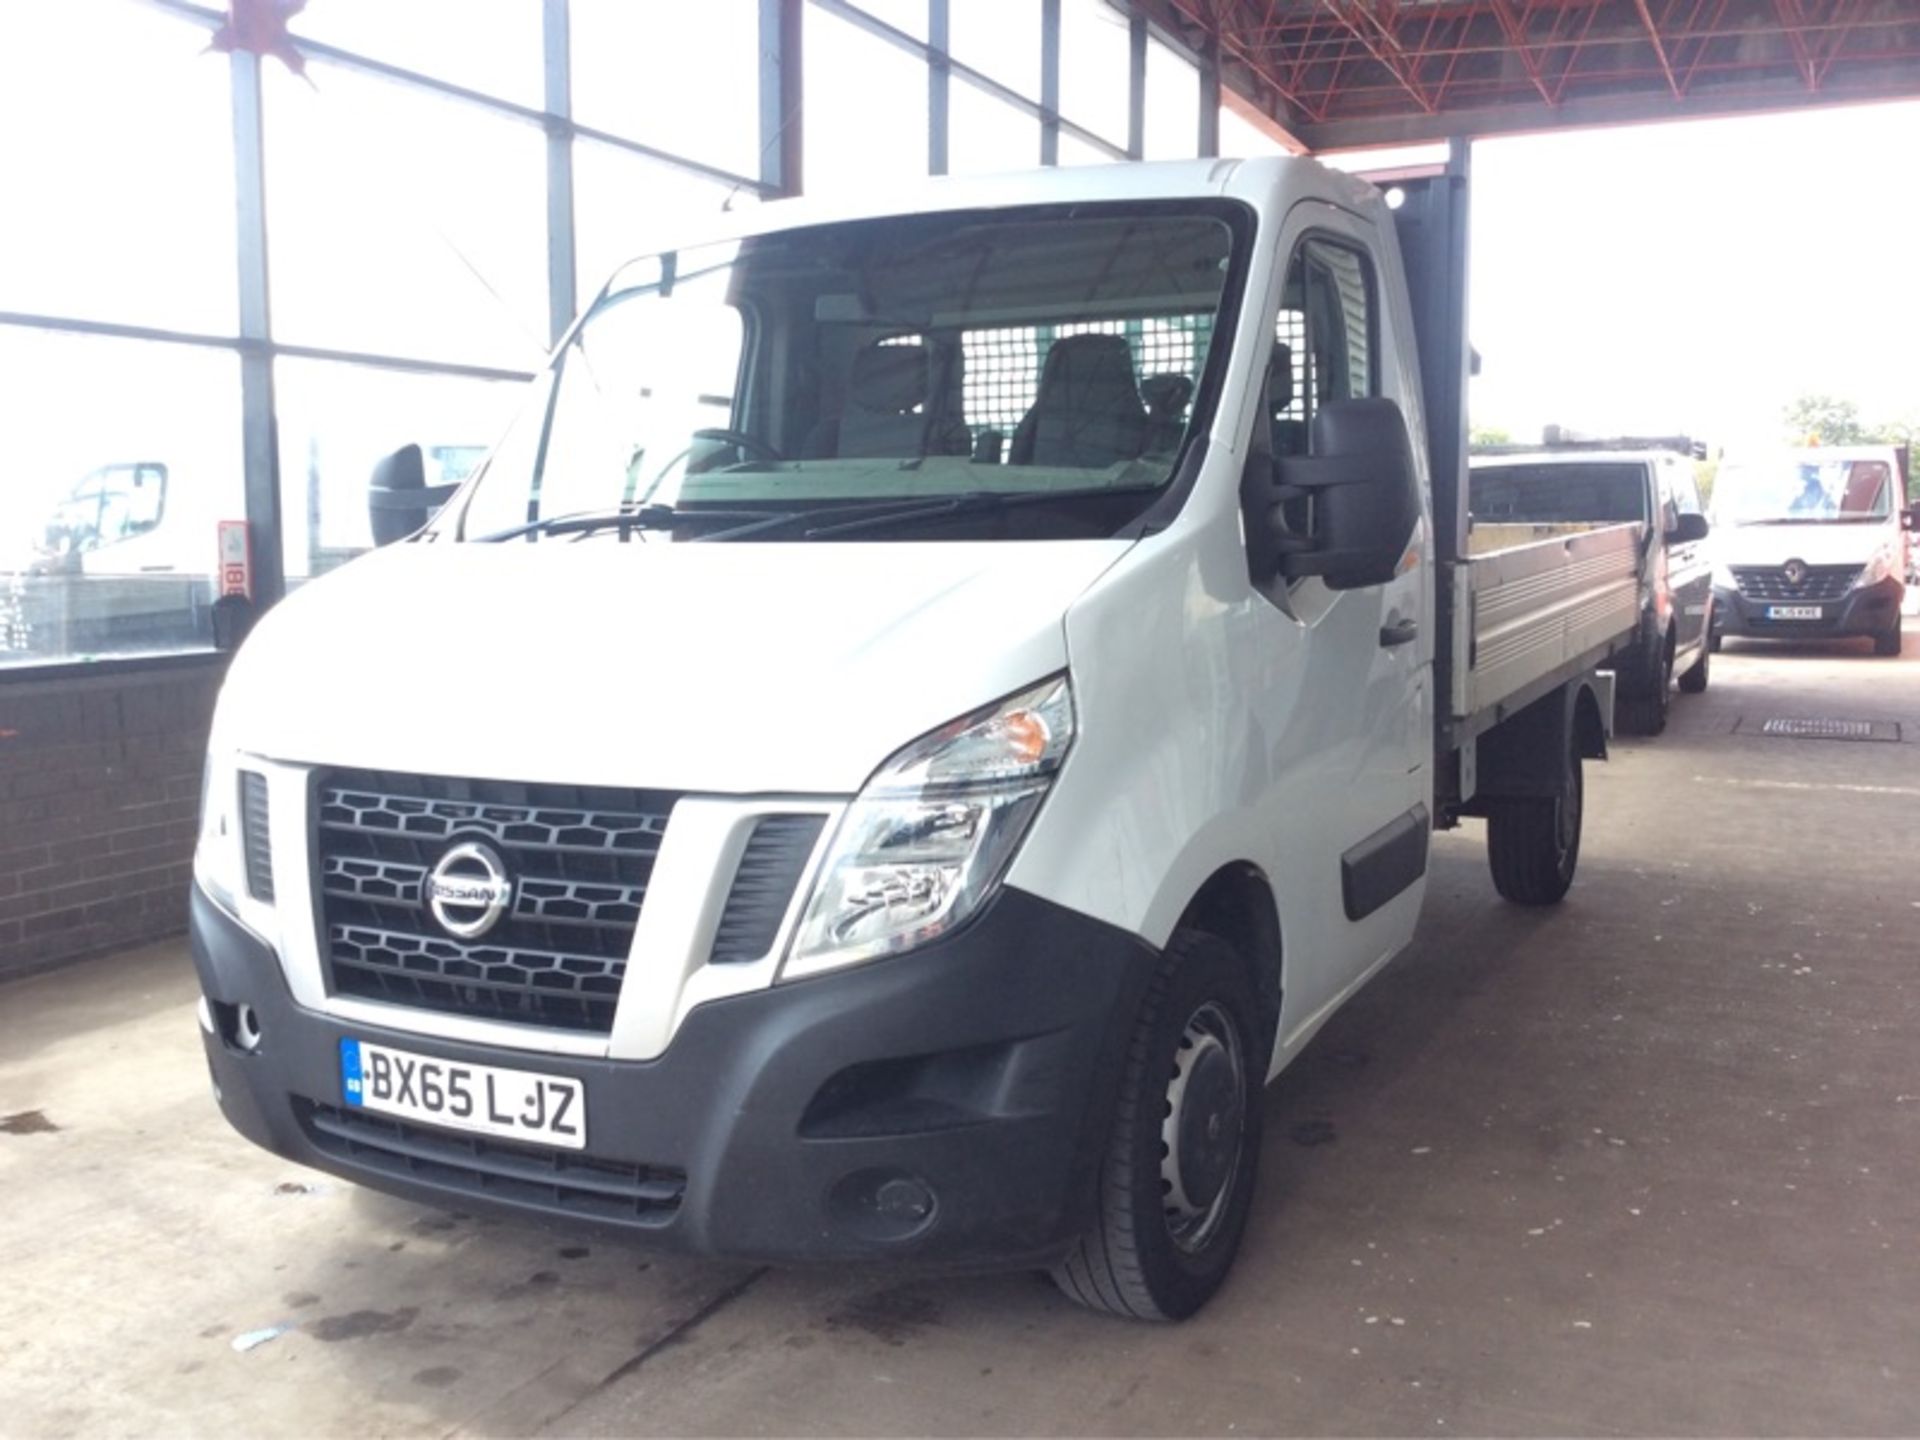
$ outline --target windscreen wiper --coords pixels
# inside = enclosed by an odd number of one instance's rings
[[[677,520],[763,521],[772,518],[786,518],[773,512],[758,510],[684,510],[661,504],[647,504],[596,511],[585,511],[544,518],[477,538],[473,543],[496,543],[534,535],[580,535],[611,527],[635,530],[669,530]]]
[[[837,507],[797,512],[779,519],[809,526],[800,532],[804,539],[815,540],[925,520],[941,521],[1021,507],[1047,501],[1073,501],[1097,496],[1138,495],[1158,492],[1158,485],[1118,487],[1102,486],[1063,490],[973,491],[924,498],[877,510],[870,505]],[[708,536],[708,540],[721,540],[775,527],[776,521],[770,520]]]
[[[977,515],[1049,501],[1073,501],[1102,496],[1153,494],[1163,488],[1159,485],[1101,486],[1064,490],[972,491],[928,500],[922,504],[900,507],[805,530],[804,538],[815,539],[929,519],[936,520]]]

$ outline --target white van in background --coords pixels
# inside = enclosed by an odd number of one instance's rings
[[[1907,455],[1903,447],[1866,446],[1807,449],[1726,460],[1715,479],[1712,516],[1715,540],[1713,645],[1727,636],[1788,639],[1871,636],[1878,656],[1897,656],[1901,650],[1907,535],[1915,513],[1905,508]]]
[[[212,641],[213,578],[217,554],[217,493],[203,481],[208,472],[193,455],[185,456],[184,484],[174,474],[180,455],[171,461],[154,458],[112,462],[94,467],[59,491],[35,526],[30,553],[0,565],[0,573],[10,572],[22,654],[84,655],[112,651],[161,651],[202,646]]]

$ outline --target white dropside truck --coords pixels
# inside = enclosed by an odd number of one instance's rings
[[[191,917],[206,1049],[221,1107],[244,1136],[313,1167],[425,1201],[600,1223],[664,1248],[770,1259],[1047,1266],[1075,1299],[1128,1317],[1179,1318],[1205,1302],[1231,1266],[1256,1183],[1262,1088],[1415,932],[1432,830],[1485,816],[1496,886],[1521,904],[1558,901],[1580,853],[1583,761],[1605,754],[1612,692],[1595,667],[1636,634],[1638,527],[1581,528],[1508,547],[1465,517],[1465,165],[1378,187],[1298,159],[1081,169],[939,184],[874,211],[780,202],[727,218],[732,231],[634,261],[608,282],[491,458],[415,533],[305,587],[266,616],[232,663],[214,722]]]

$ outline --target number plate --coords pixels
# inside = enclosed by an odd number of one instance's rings
[[[578,1080],[498,1067],[462,1064],[418,1055],[344,1037],[340,1042],[342,1090],[346,1105],[445,1127],[579,1151],[586,1145],[584,1087]]]
[[[1816,605],[1773,605],[1768,607],[1767,618],[1771,620],[1821,620],[1824,616],[1823,608]]]

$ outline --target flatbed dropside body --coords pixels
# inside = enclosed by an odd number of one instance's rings
[[[1603,730],[1611,726],[1611,677],[1594,673],[1612,654],[1630,644],[1636,628],[1642,548],[1639,525],[1567,527],[1566,533],[1527,539],[1496,526],[1476,533],[1469,508],[1467,382],[1477,363],[1467,331],[1469,187],[1467,146],[1456,141],[1446,164],[1367,176],[1395,197],[1394,214],[1417,340],[1435,535],[1435,776],[1436,824],[1446,829],[1460,813],[1472,813],[1477,786],[1478,739],[1538,701],[1581,681],[1595,697]]]

